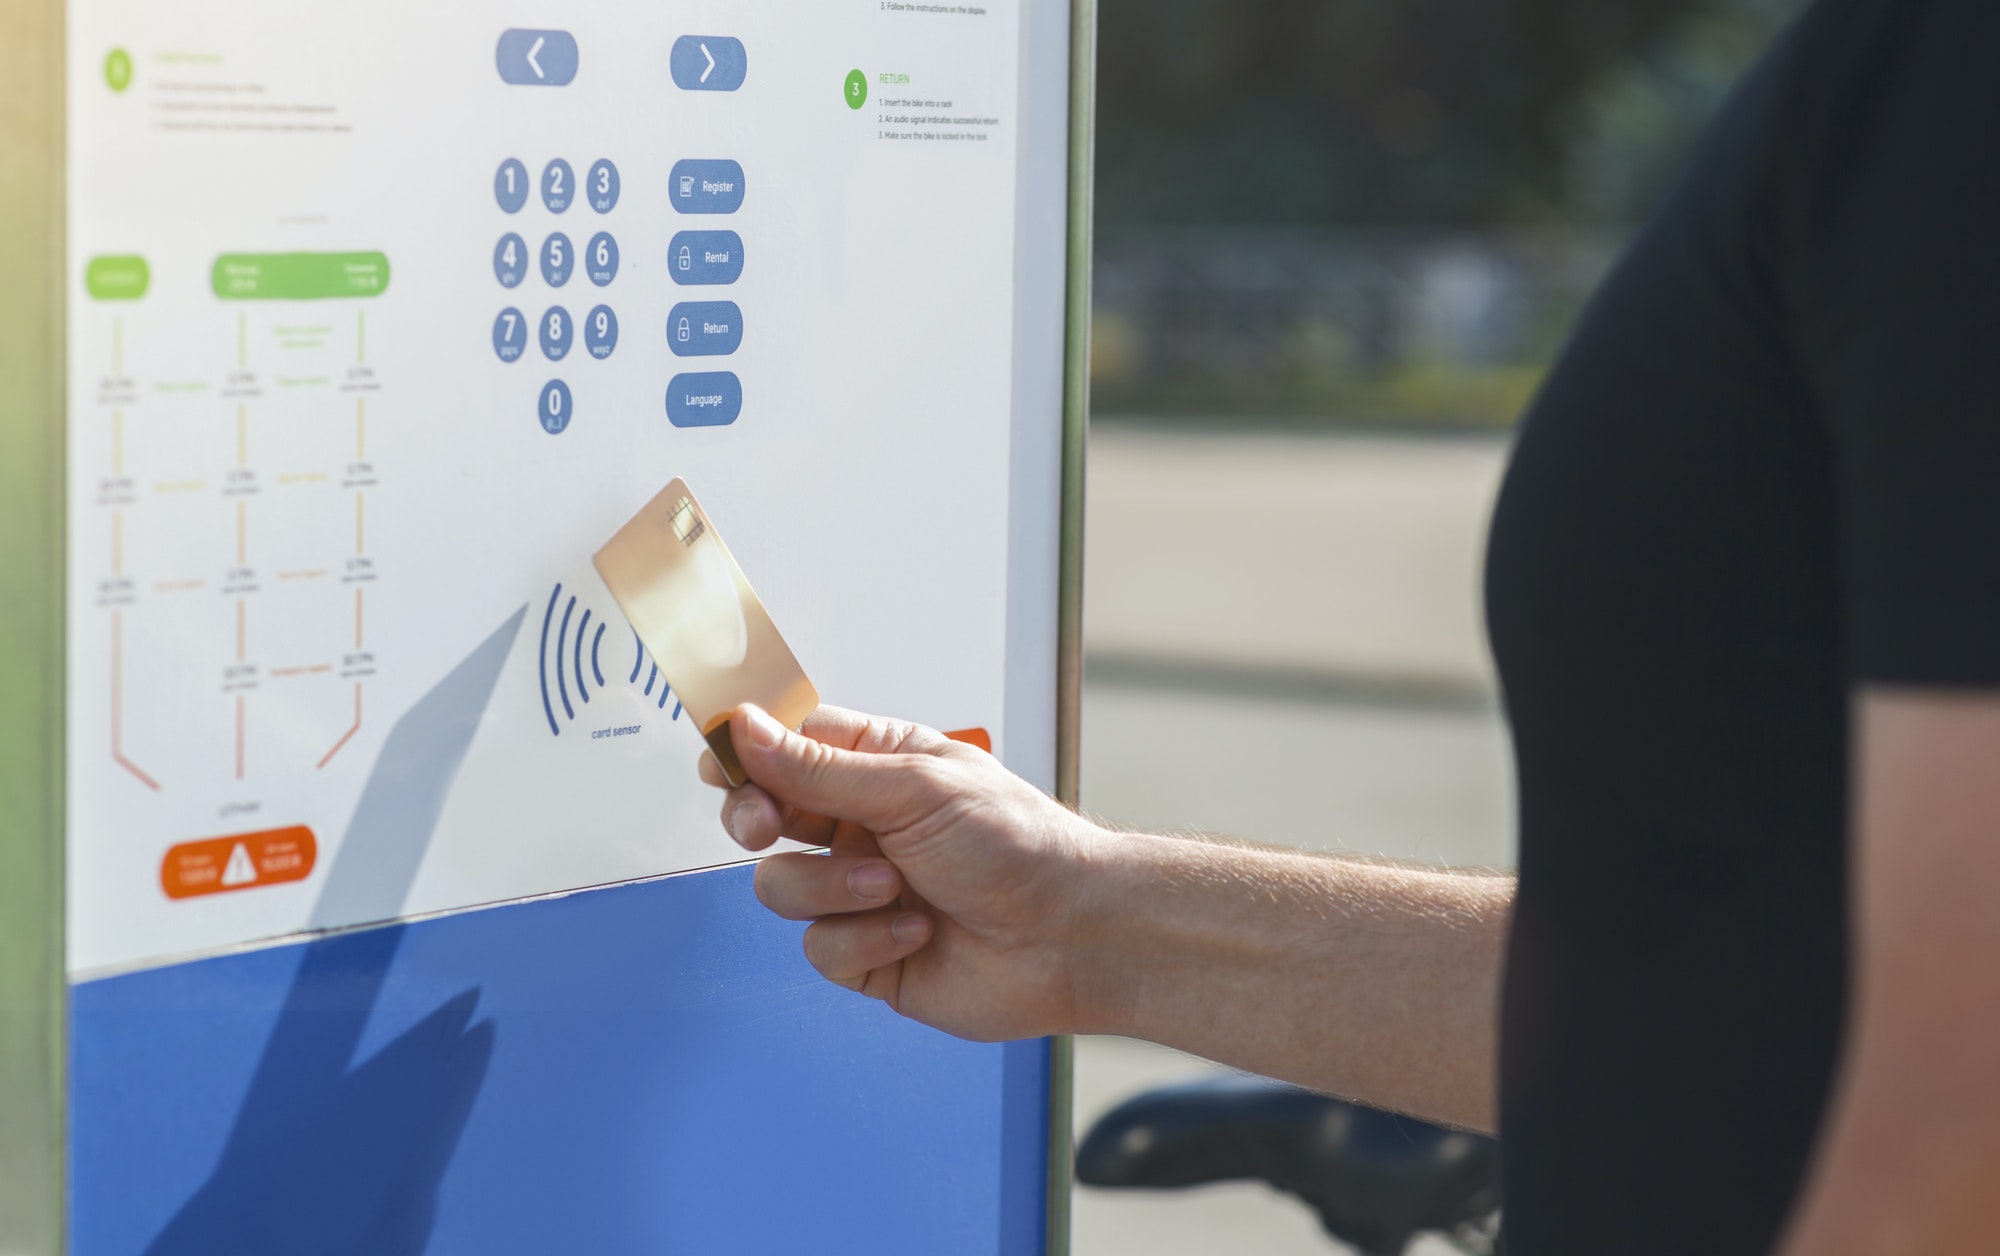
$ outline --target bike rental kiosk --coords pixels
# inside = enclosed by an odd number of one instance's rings
[[[1060,1043],[967,1044],[818,979],[800,955],[800,927],[766,914],[695,770],[703,736],[591,567],[591,553],[672,477],[687,479],[827,702],[908,716],[979,742],[1050,791],[1074,797],[1092,14],[1087,0],[560,0],[496,5],[447,0],[9,0],[0,81],[0,525],[0,1252],[30,1254],[1061,1252],[1067,1247],[1067,1059]]]

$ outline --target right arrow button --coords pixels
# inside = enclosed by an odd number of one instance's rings
[[[734,37],[686,35],[677,39],[670,53],[669,66],[672,79],[679,88],[692,91],[735,91],[743,85],[747,71],[747,56],[742,42]]]

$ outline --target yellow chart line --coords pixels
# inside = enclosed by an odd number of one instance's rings
[[[247,502],[240,498],[236,501],[237,527],[236,562],[239,567],[246,565],[247,540],[246,536],[247,526]]]
[[[112,516],[111,561],[113,577],[122,577],[123,560],[122,525],[122,511],[114,508]]]
[[[356,396],[356,460],[365,460],[365,398]]]
[[[121,409],[114,408],[112,416],[112,461],[113,475],[123,476],[124,427]]]
[[[356,498],[356,509],[355,526],[356,532],[355,551],[357,556],[365,555],[365,495],[357,491]]]
[[[237,420],[237,454],[239,468],[247,466],[247,403],[239,402]]]

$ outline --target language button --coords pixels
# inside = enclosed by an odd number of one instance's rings
[[[743,271],[743,246],[741,238],[734,231],[681,231],[673,237],[669,246],[669,272],[675,283],[683,285],[723,285],[735,283]]]
[[[737,161],[723,159],[683,159],[673,166],[670,178],[670,198],[675,209],[684,214],[724,214],[737,212],[744,200],[744,173]]]
[[[710,302],[685,302],[675,305],[669,313],[667,328],[669,347],[676,356],[716,356],[734,353],[742,342],[742,312],[733,301]]]
[[[675,85],[689,91],[734,91],[741,87],[746,76],[747,60],[743,43],[732,36],[681,36],[673,45],[670,55],[670,72]]]
[[[724,371],[687,373],[675,376],[668,387],[666,406],[670,421],[674,426],[684,428],[728,425],[738,417],[742,403],[741,383],[734,373]]]

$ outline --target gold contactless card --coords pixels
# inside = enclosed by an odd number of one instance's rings
[[[732,785],[742,785],[746,779],[729,737],[728,715],[737,705],[754,702],[790,728],[798,728],[819,703],[818,695],[714,527],[683,480],[675,478],[595,553],[593,564],[689,715],[700,729]]]

